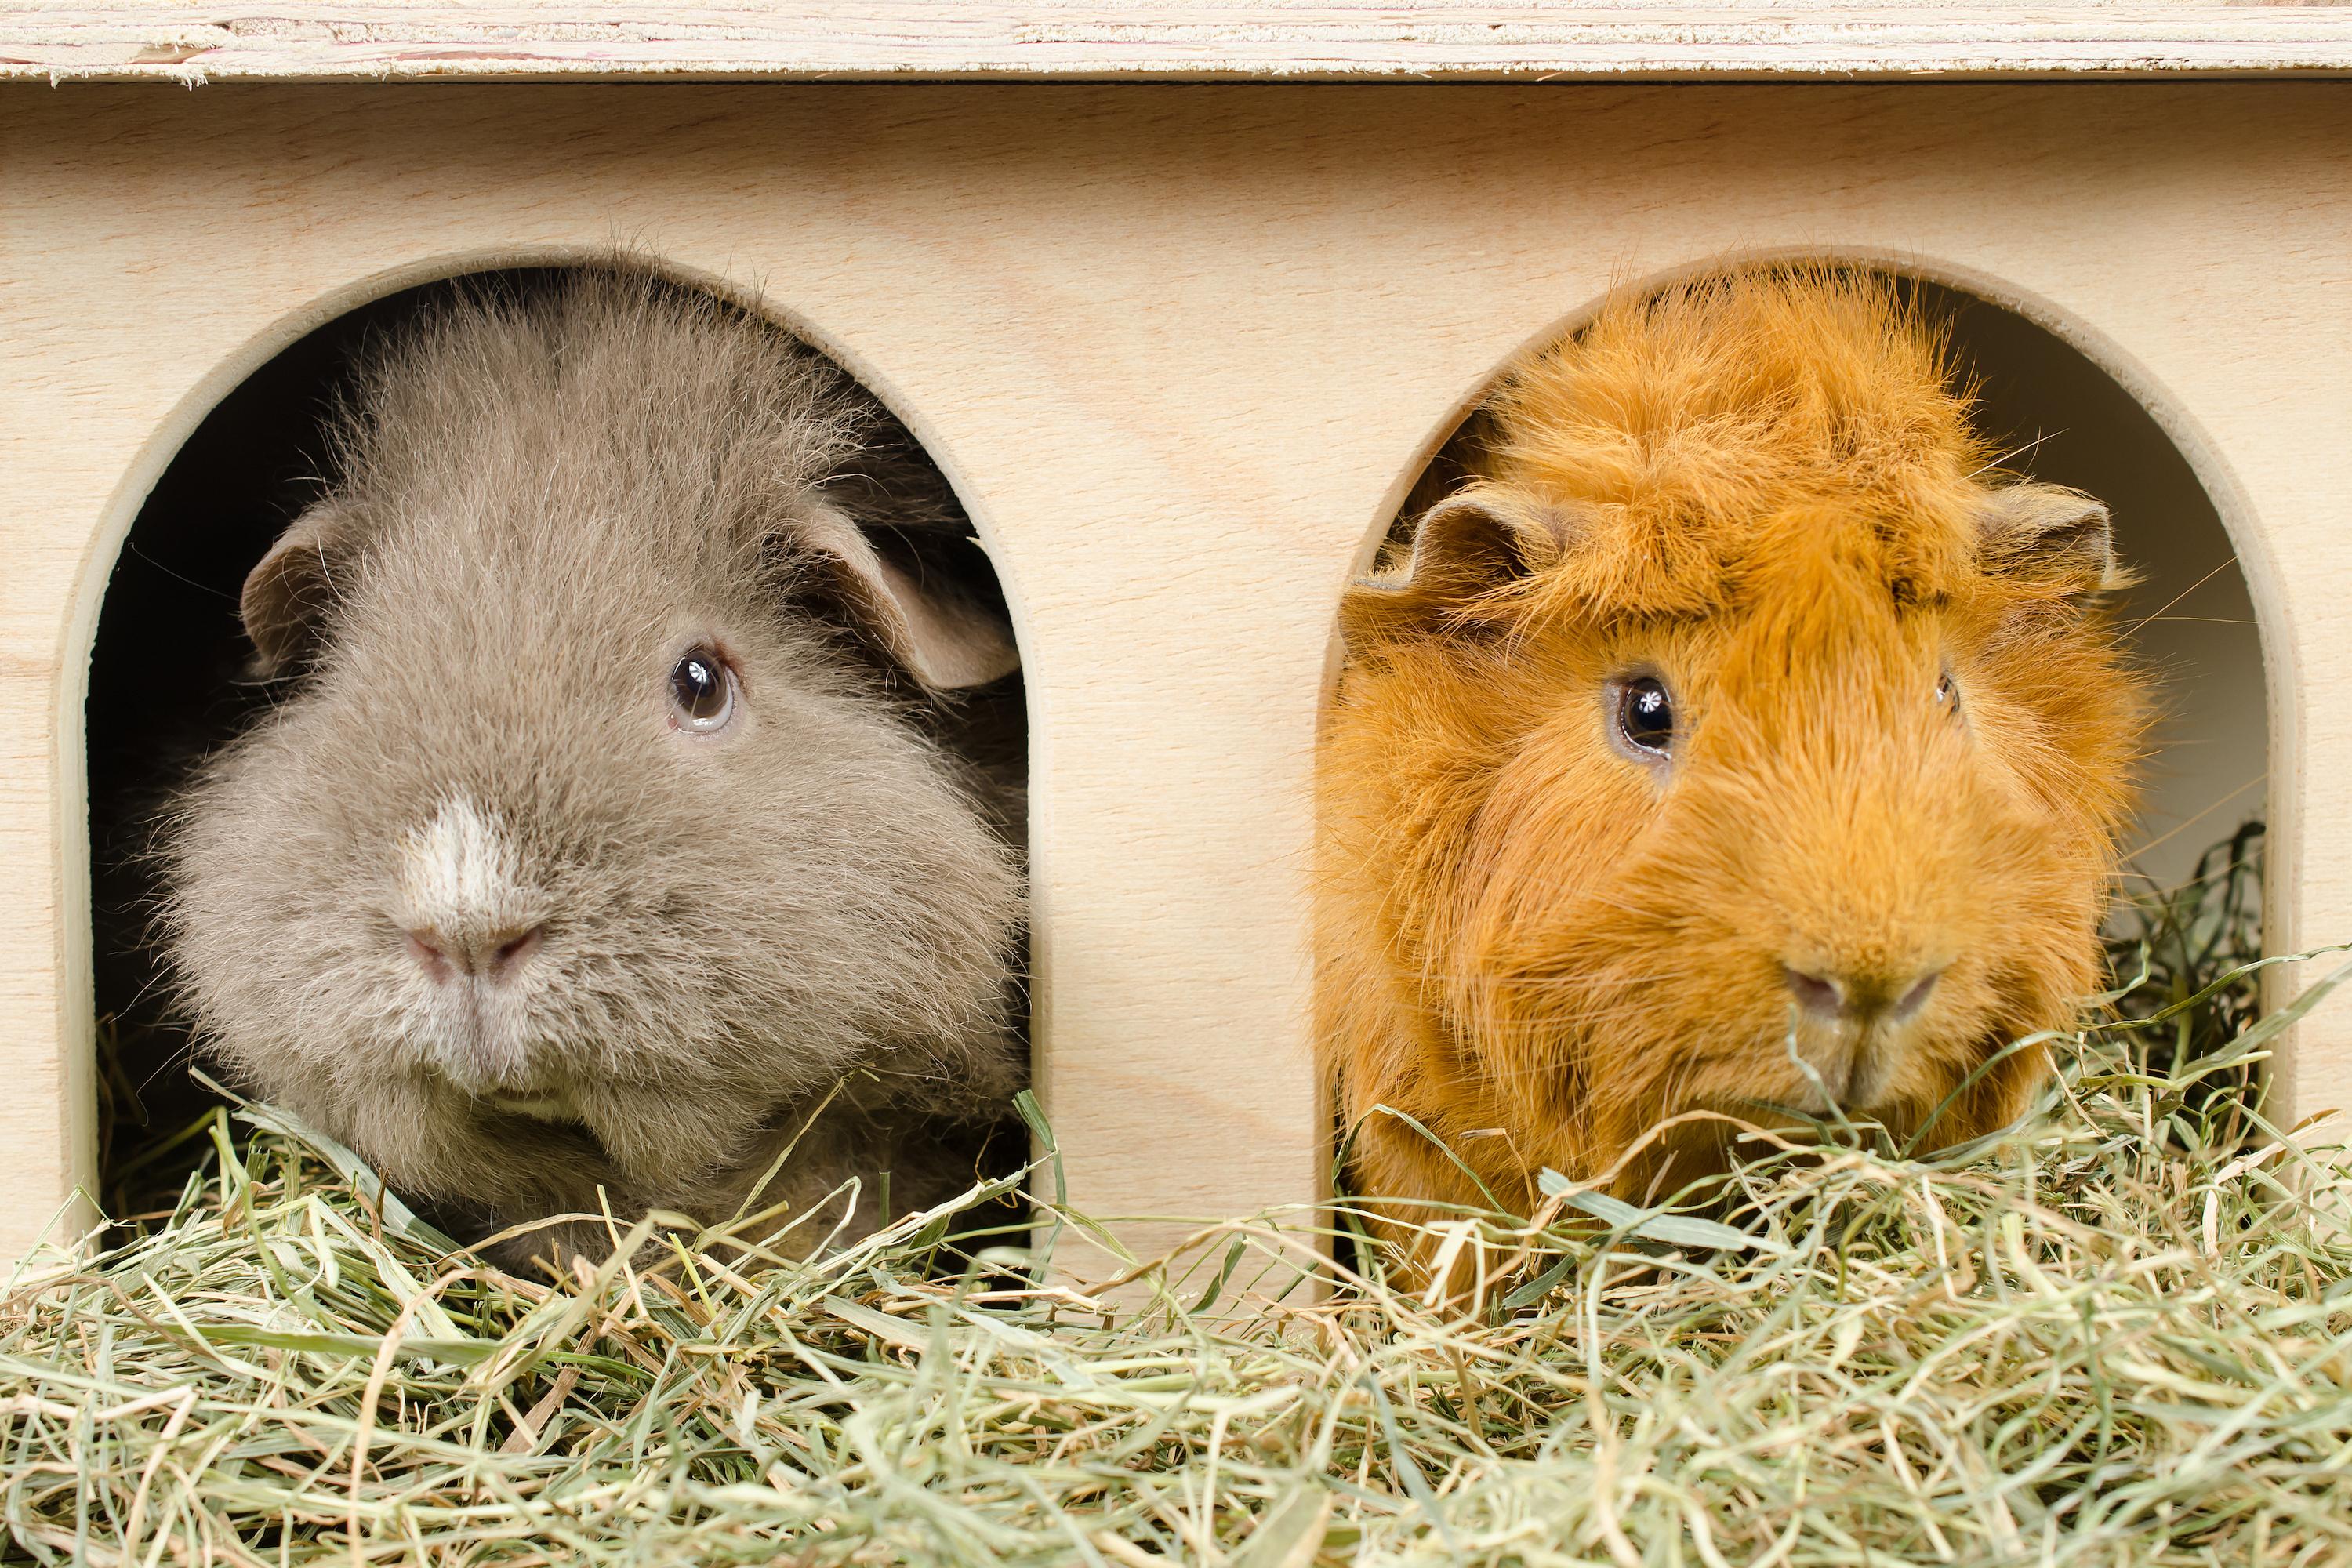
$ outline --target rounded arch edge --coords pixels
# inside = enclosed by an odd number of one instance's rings
[[[65,1206],[49,1231],[88,1236],[96,1221],[101,1180],[97,1069],[99,1040],[89,705],[93,665],[110,586],[143,511],[173,466],[222,405],[283,355],[344,318],[409,290],[477,276],[522,270],[605,268],[638,272],[717,300],[783,331],[830,360],[905,428],[961,505],[1003,595],[1024,669],[1034,640],[1006,552],[994,545],[999,531],[973,500],[957,462],[887,372],[760,277],[692,264],[638,242],[550,241],[450,249],[415,256],[278,300],[255,299],[244,338],[193,375],[138,445],[83,536],[56,631],[48,731],[55,922],[52,936],[61,1144],[54,1155]]]
[[[1665,265],[1627,271],[1529,332],[1467,384],[1430,426],[1382,496],[1348,562],[1344,585],[1370,568],[1423,476],[1515,365],[1582,327],[1614,300],[1649,294],[1682,282],[1749,267],[1807,263],[1874,270],[1950,290],[2018,318],[2057,340],[2109,381],[2144,412],[2189,468],[2227,536],[2252,600],[2261,653],[2266,730],[2269,841],[2263,927],[2270,951],[2300,951],[2297,846],[2302,782],[2296,641],[2277,563],[2245,487],[2192,409],[2114,333],[2098,324],[2092,313],[1986,267],[1919,249],[1880,246],[1806,243],[1740,247]],[[1345,658],[1335,625],[1327,651],[1318,711],[1328,712]],[[2295,984],[2283,968],[2266,972],[2269,1000],[2284,1003]]]

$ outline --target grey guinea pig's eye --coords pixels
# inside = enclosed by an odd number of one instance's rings
[[[732,717],[736,701],[736,681],[730,667],[714,649],[700,645],[681,657],[669,674],[668,686],[677,726],[702,734],[721,729]]]
[[[1637,752],[1663,759],[1669,753],[1676,725],[1672,699],[1664,682],[1654,676],[1641,676],[1621,682],[1616,703],[1615,721],[1622,740]]]

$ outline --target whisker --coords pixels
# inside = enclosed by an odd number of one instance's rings
[[[1972,479],[2008,466],[2012,458],[2031,454],[2042,445],[2069,432],[2063,428],[2059,430],[2042,434],[2021,446],[1996,456],[1966,477]]]
[[[2170,841],[2181,833],[2258,785],[2264,784],[2269,776],[2266,772],[2255,775],[2157,837],[2133,848],[2125,858],[2127,862]]]
[[[2123,629],[2122,636],[2129,637],[2158,616],[2162,616],[2215,576],[2237,564],[2237,559],[2233,554],[2224,560],[2158,609]]]

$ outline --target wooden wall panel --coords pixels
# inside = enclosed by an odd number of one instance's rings
[[[83,88],[0,91],[0,1254],[21,1249],[87,1164],[88,934],[79,718],[89,643],[108,570],[146,488],[213,398],[299,331],[359,300],[449,269],[633,244],[800,321],[903,413],[961,489],[1015,600],[1033,690],[1041,1068],[1077,1199],[1100,1213],[1220,1216],[1317,1194],[1323,1143],[1305,1044],[1309,767],[1338,593],[1423,456],[1505,358],[1618,283],[1738,252],[1817,250],[1899,259],[2023,308],[2086,349],[2148,401],[2203,475],[2241,542],[2272,657],[2280,942],[2352,937],[2352,826],[2332,782],[2352,777],[2352,713],[2333,679],[2352,652],[2352,84],[1861,87],[638,86]],[[2352,1012],[2306,1025],[2280,1080],[2294,1111],[2352,1101]]]

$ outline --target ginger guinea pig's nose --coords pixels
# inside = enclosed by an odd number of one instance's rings
[[[1810,973],[1784,963],[1782,970],[1784,983],[1803,1012],[1826,1024],[1847,1020],[1865,1026],[1881,1021],[1900,1024],[1916,1015],[1930,996],[1944,969],[1940,966],[1897,974],[1866,972],[1843,973]]]
[[[497,980],[506,978],[541,942],[544,926],[533,925],[447,933],[431,926],[406,931],[407,947],[436,980],[451,982],[465,974]]]

